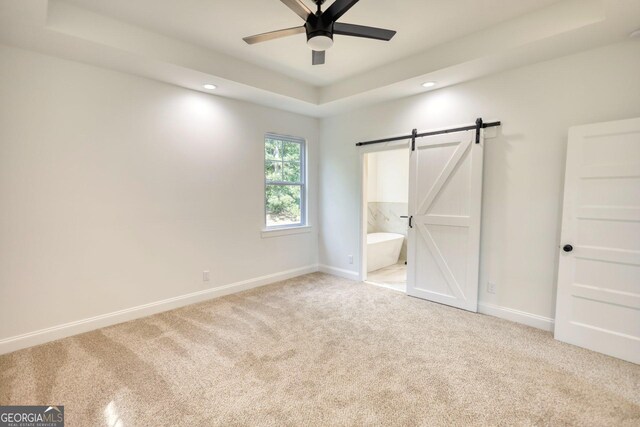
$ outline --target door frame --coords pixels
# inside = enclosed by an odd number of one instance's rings
[[[359,263],[358,278],[361,282],[367,280],[367,254],[366,247],[368,216],[367,202],[368,198],[368,167],[366,154],[403,149],[410,150],[410,140],[402,140],[365,146],[358,148],[360,185],[359,210],[359,232],[360,236],[359,243]]]
[[[360,183],[359,212],[359,231],[360,235],[359,244],[359,259],[358,280],[365,281],[367,277],[366,266],[366,246],[367,224],[367,209],[365,209],[365,203],[367,199],[367,166],[365,160],[365,155],[370,153],[394,150],[404,148],[410,150],[411,140],[410,136],[406,140],[402,140],[359,146],[355,147],[358,153]],[[499,125],[480,129],[484,143],[489,139],[497,138],[498,134]],[[428,129],[422,132],[435,132],[469,126],[468,123],[450,126]],[[483,178],[483,191],[485,184]],[[482,213],[479,220],[482,221]],[[499,120],[494,122],[500,124]]]

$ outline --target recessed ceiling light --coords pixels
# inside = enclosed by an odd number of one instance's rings
[[[428,81],[430,82],[426,82],[422,84],[423,87],[428,88],[432,87],[436,85],[436,82],[434,81]]]
[[[212,84],[207,84],[203,85],[204,88],[209,90],[213,90],[217,88],[217,86]]]

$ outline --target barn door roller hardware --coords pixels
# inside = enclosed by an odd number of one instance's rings
[[[476,125],[475,130],[476,130],[475,141],[476,144],[479,144],[480,140],[480,131],[483,126],[483,122],[482,118],[478,118],[476,121]]]
[[[413,152],[415,149],[415,142],[416,138],[431,136],[470,130],[476,130],[476,137],[475,142],[480,143],[480,130],[487,128],[500,126],[502,122],[498,121],[485,123],[482,118],[478,118],[475,124],[456,128],[452,128],[422,133],[418,133],[415,128],[410,135],[406,135],[376,140],[359,142],[354,145],[358,146],[362,146],[411,139],[411,148]]]
[[[414,151],[415,151],[415,144],[417,136],[417,129],[414,128],[412,131],[412,135],[411,150]]]

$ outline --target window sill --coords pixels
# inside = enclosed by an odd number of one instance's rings
[[[312,228],[309,224],[304,226],[285,227],[279,228],[267,229],[263,229],[261,233],[262,238],[267,238],[298,234],[309,233]]]

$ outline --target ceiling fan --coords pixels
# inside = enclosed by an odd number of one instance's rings
[[[314,0],[318,10],[314,13],[300,0],[280,0],[305,21],[304,25],[251,36],[243,38],[246,43],[253,44],[306,32],[307,44],[312,50],[312,65],[325,64],[325,50],[332,46],[334,34],[388,41],[395,35],[397,31],[359,25],[335,22],[340,18],[360,0],[337,0],[327,9],[323,12],[321,7],[325,0]]]

